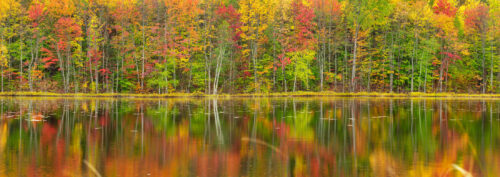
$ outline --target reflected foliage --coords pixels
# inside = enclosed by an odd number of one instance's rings
[[[496,176],[500,172],[500,100],[411,99],[335,98],[268,98],[246,99],[240,98],[222,99],[100,99],[25,98],[1,98],[0,103],[0,176],[95,176],[90,163],[101,176],[403,176],[461,176],[469,173],[475,176]]]

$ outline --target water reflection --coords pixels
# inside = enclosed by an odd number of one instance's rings
[[[1,98],[0,103],[0,176],[460,176],[464,175],[483,176],[495,176],[500,173],[500,100],[379,99],[315,98],[235,99],[76,99],[38,98]]]

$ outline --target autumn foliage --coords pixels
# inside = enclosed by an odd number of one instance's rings
[[[89,92],[93,93],[116,92],[154,93],[199,92],[208,94],[229,93],[257,93],[302,91],[371,92],[500,92],[499,47],[500,6],[496,0],[471,0],[467,1],[445,0],[426,1],[380,0],[240,0],[231,1],[213,0],[49,0],[5,0],[0,2],[0,67],[2,91],[28,91]]]

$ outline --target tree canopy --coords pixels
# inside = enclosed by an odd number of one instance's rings
[[[316,91],[357,92],[363,91],[392,92],[431,92],[500,93],[500,19],[500,2],[495,0],[467,0],[463,1],[447,0],[206,0],[1,0],[0,5],[0,53],[1,91],[38,91],[88,93],[116,92],[155,93],[198,92],[210,94],[224,93]]]

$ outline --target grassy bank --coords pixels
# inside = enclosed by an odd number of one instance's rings
[[[336,92],[298,92],[276,93],[259,93],[225,94],[213,95],[201,93],[180,93],[158,94],[144,94],[122,93],[63,93],[41,92],[0,92],[0,96],[18,96],[41,97],[99,97],[118,98],[122,97],[127,98],[168,98],[191,97],[426,97],[449,98],[500,98],[500,94],[477,94],[455,93],[423,93],[419,92],[405,93],[391,93],[369,92],[342,93]]]

